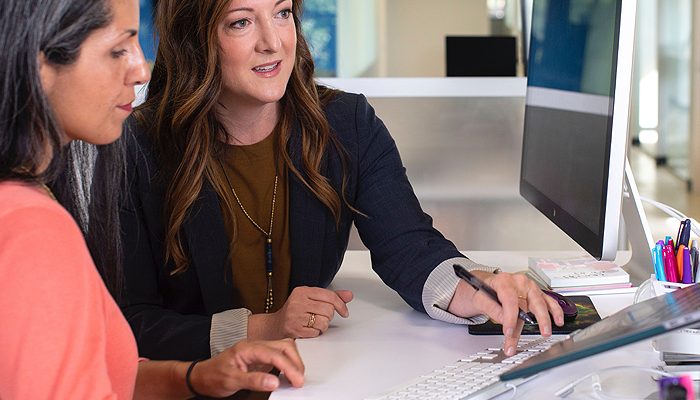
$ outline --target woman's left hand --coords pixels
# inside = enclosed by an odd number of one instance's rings
[[[289,381],[295,387],[302,387],[304,380],[304,366],[295,343],[292,339],[284,339],[275,341],[255,341],[243,340],[238,342],[213,358],[198,363],[191,373],[191,384],[198,393],[214,397],[226,397],[240,390],[246,389],[256,391],[273,391],[279,387],[279,378],[269,371],[273,368],[278,369]]]
[[[563,312],[557,301],[544,294],[536,284],[526,276],[521,274],[500,273],[496,274],[475,270],[470,272],[495,290],[501,305],[482,292],[475,290],[465,282],[460,280],[457,289],[448,309],[450,313],[464,317],[469,317],[480,314],[484,314],[494,321],[503,325],[504,341],[504,350],[507,355],[514,355],[524,322],[518,318],[519,309],[533,313],[536,319],[542,336],[550,336],[552,332],[550,313],[557,327],[564,324]]]

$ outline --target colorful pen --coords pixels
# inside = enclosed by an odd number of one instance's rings
[[[687,375],[679,376],[662,377],[658,382],[659,389],[658,394],[660,400],[677,400],[696,399],[693,380]]]
[[[683,282],[685,270],[684,269],[684,251],[686,248],[686,246],[682,244],[680,245],[679,245],[676,251],[675,257],[676,261],[676,265],[678,269],[678,282]]]
[[[681,241],[682,233],[684,230],[685,224],[685,220],[681,220],[679,226],[676,238],[674,249],[677,255],[678,249],[679,244],[680,246]]]
[[[670,237],[672,236],[666,236],[664,242],[664,246],[670,243],[668,242],[673,239]]]
[[[454,271],[457,276],[465,281],[477,291],[481,291],[494,301],[501,305],[496,292],[492,288],[465,269],[464,267],[458,264],[453,264]],[[536,323],[526,312],[521,309],[519,309],[518,317],[529,324],[534,324]]]
[[[652,247],[651,249],[652,257],[652,264],[654,268],[654,276],[658,282],[661,280],[659,272],[659,267],[657,263],[657,251],[656,247]]]
[[[658,241],[655,246],[652,250],[652,255],[653,253],[654,261],[653,259],[654,264],[657,281],[667,281],[665,271],[665,267],[663,261],[662,253],[663,245],[663,241]]]
[[[690,255],[690,252],[688,248],[682,245],[678,248],[682,247],[683,268],[682,283],[689,284],[693,283],[692,270]]]
[[[690,219],[686,219],[682,227],[682,231],[680,235],[679,242],[679,244],[683,244],[687,247],[689,247],[691,228],[692,227]]]
[[[663,248],[662,253],[667,281],[677,283],[679,282],[678,277],[678,272],[673,248],[671,244],[666,244]]]

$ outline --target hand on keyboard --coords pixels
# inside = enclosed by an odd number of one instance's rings
[[[499,380],[500,374],[510,369],[536,354],[549,348],[553,344],[565,338],[564,335],[550,338],[534,337],[521,338],[517,346],[515,355],[508,357],[500,348],[488,348],[433,371],[401,386],[394,390],[366,400],[401,400],[406,399],[477,400],[488,399],[505,392],[530,379],[534,376],[519,380],[509,381],[507,385]]]
[[[545,295],[535,283],[526,276],[521,274],[511,274],[503,272],[496,274],[474,270],[470,272],[495,290],[502,306],[480,291],[476,291],[463,281],[458,282],[457,289],[448,309],[452,314],[467,317],[482,314],[503,325],[504,341],[504,349],[506,354],[513,355],[523,327],[523,321],[517,318],[520,309],[534,314],[542,335],[546,337],[552,335],[551,323],[552,319],[557,326],[562,326],[564,322],[563,312],[557,301]]]

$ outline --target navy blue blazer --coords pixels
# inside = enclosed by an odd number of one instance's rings
[[[446,259],[462,256],[454,245],[433,228],[431,218],[423,212],[408,180],[394,141],[364,96],[340,92],[324,109],[332,130],[347,153],[347,178],[346,195],[349,203],[368,216],[357,215],[343,205],[339,227],[330,212],[293,174],[289,175],[291,266],[290,290],[298,286],[326,287],[331,283],[340,266],[347,247],[351,224],[355,224],[363,242],[371,252],[372,269],[415,310],[424,311],[421,299],[423,286],[432,269]],[[231,268],[227,260],[228,242],[218,197],[210,184],[206,183],[183,225],[184,240],[191,262],[189,270],[171,277],[172,266],[164,263],[164,232],[166,224],[163,215],[165,188],[161,169],[146,136],[133,129],[136,140],[130,140],[128,168],[130,199],[122,210],[125,286],[122,309],[135,334],[141,356],[156,359],[191,360],[210,356],[209,337],[212,314],[242,306],[233,302]],[[342,175],[341,159],[335,150],[329,150],[321,171],[337,191],[341,191]],[[301,145],[298,134],[293,136],[288,147],[293,161],[301,171]]]

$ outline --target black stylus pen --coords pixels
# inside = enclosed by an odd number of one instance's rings
[[[492,288],[472,274],[459,264],[453,264],[454,271],[457,276],[465,281],[477,291],[481,291],[493,300],[498,304],[501,305],[496,292]],[[534,324],[536,323],[526,312],[521,309],[519,309],[518,317],[522,320],[529,324]]]

